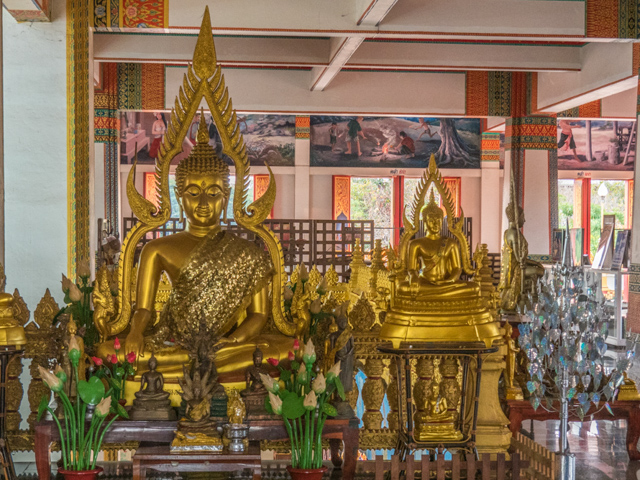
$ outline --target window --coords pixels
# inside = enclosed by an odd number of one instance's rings
[[[391,178],[385,177],[381,178],[367,177],[351,177],[350,198],[351,220],[374,220],[375,231],[374,233],[375,239],[382,239],[382,245],[386,246],[392,243],[393,233],[392,203],[393,189],[393,183]]]
[[[416,191],[420,178],[412,178],[404,177],[404,193],[403,210],[409,204],[409,213],[412,204],[414,200]],[[441,205],[439,192],[436,190],[434,193],[436,202]],[[428,201],[430,196],[430,191],[433,190],[433,184],[429,189],[425,198],[425,205]]]
[[[574,179],[562,179],[558,181],[558,206],[559,210],[558,223],[558,227],[565,230],[567,219],[569,222],[569,228],[574,228]]]
[[[626,229],[631,227],[627,225],[627,219],[625,213],[625,206],[627,198],[626,185],[626,181],[622,180],[618,181],[602,180],[591,180],[591,210],[590,214],[591,224],[590,239],[591,237],[591,259],[595,255],[599,242],[602,224],[603,215],[615,215],[616,219],[615,229]]]

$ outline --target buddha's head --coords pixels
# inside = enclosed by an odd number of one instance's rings
[[[176,169],[176,196],[188,223],[197,227],[206,227],[218,225],[221,215],[226,213],[230,192],[228,165],[216,155],[215,151],[209,144],[209,137],[203,115],[201,115],[197,137],[197,143],[187,158],[181,161]]]
[[[515,225],[516,221],[515,216],[515,206],[513,202],[511,202],[507,205],[506,212],[507,218],[510,223]],[[523,226],[525,222],[524,211],[522,207],[518,206],[518,226],[521,227]]]
[[[440,390],[440,384],[434,381],[431,385],[431,393],[433,398],[437,398],[439,396]]]
[[[253,360],[254,366],[258,367],[262,365],[263,359],[263,353],[257,346],[253,354]]]
[[[148,361],[148,367],[150,371],[155,371],[157,367],[157,360],[153,353],[152,354]]]
[[[426,226],[428,233],[435,234],[439,234],[441,230],[444,214],[442,210],[436,202],[433,188],[430,193],[430,198],[428,203],[423,210],[423,220]]]

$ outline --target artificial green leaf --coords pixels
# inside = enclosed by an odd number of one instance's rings
[[[291,367],[293,371],[297,372],[300,368],[300,363],[294,360],[294,361],[291,362]]]
[[[322,409],[325,414],[329,416],[335,416],[337,415],[337,411],[335,407],[334,406],[327,403],[323,404]]]
[[[37,417],[37,421],[40,421],[43,415],[47,409],[49,402],[49,396],[47,395],[43,395],[40,402],[38,409]]]
[[[121,404],[116,401],[115,403],[116,407],[116,412],[117,410],[118,415],[126,419],[130,418],[126,410]],[[112,399],[112,403],[113,405],[113,401]]]
[[[110,387],[115,390],[120,391],[122,386],[119,381],[117,381],[111,377],[105,377]]]
[[[106,392],[105,387],[100,378],[92,377],[87,381],[79,381],[77,385],[78,394],[85,403],[92,405],[96,405],[103,399]]]
[[[346,398],[344,388],[342,383],[339,377],[337,375],[334,380],[338,395],[344,401]]]
[[[125,375],[125,371],[123,367],[120,366],[115,369],[115,374],[116,376],[121,378]]]
[[[306,412],[303,403],[303,398],[294,393],[292,393],[283,399],[282,417],[289,419],[297,419],[303,416]]]
[[[274,413],[271,405],[270,400],[268,396],[265,396],[264,401],[264,406],[267,413],[272,414]]]

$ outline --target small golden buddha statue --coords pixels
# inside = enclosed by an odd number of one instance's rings
[[[492,315],[487,295],[482,294],[480,282],[461,279],[463,273],[478,279],[483,259],[481,248],[474,256],[477,265],[472,267],[468,244],[462,229],[464,217],[455,218],[454,205],[450,192],[445,185],[432,154],[428,168],[420,181],[412,207],[412,216],[404,215],[405,231],[400,240],[398,258],[393,264],[389,277],[391,287],[389,304],[380,333],[380,338],[391,342],[397,347],[402,343],[439,342],[484,342],[487,346],[500,337],[499,326]],[[435,200],[434,190],[438,191],[447,215],[450,237],[444,237],[441,232],[444,216],[443,212]],[[417,231],[421,215],[428,232],[424,238],[413,238]],[[429,187],[433,187],[426,205],[425,200]]]
[[[448,405],[445,396],[440,394],[440,384],[434,380],[431,384],[431,391],[427,398],[425,407],[423,411],[416,414],[416,439],[420,441],[426,441],[433,440],[442,441],[447,440],[456,441],[463,439],[463,434],[457,429],[455,424],[458,418],[457,412],[448,410]]]
[[[196,144],[188,157],[181,161],[176,169],[176,195],[186,222],[185,231],[156,239],[145,245],[140,256],[137,281],[136,306],[122,353],[135,352],[142,355],[149,347],[153,348],[166,377],[179,377],[183,365],[189,362],[189,352],[195,351],[201,343],[217,344],[215,363],[220,376],[236,371],[242,377],[245,369],[253,363],[252,355],[258,346],[268,357],[283,359],[292,347],[293,339],[282,335],[262,334],[270,309],[268,289],[273,269],[269,255],[254,244],[221,229],[220,220],[226,213],[230,193],[228,164],[218,157],[210,145],[206,124],[202,114]],[[172,292],[158,322],[154,326],[154,302],[163,270],[167,273],[172,285]],[[108,342],[101,346],[100,355],[112,353]],[[166,346],[173,340],[174,345]]]
[[[509,227],[504,233],[501,264],[501,275],[498,290],[500,294],[500,306],[503,312],[515,312],[523,293],[523,287],[533,291],[538,279],[543,276],[545,271],[543,265],[538,262],[528,259],[528,243],[521,230],[525,222],[524,212],[521,207],[517,205],[518,216],[516,220],[516,207],[512,198],[506,210]]]

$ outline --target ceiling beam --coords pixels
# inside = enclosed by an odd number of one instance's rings
[[[364,0],[368,4],[367,6],[358,20],[356,25],[374,26],[378,26],[391,9],[396,4],[398,0]]]
[[[323,91],[340,71],[364,40],[362,37],[346,37],[344,38],[332,38],[332,55],[327,66],[321,67],[317,67],[312,70],[312,76],[311,91]]]
[[[318,67],[313,69],[311,91],[323,91],[342,69],[365,39],[361,36],[348,36],[344,38],[332,39],[332,54],[329,63],[326,67]],[[357,21],[357,26],[368,26],[377,27],[398,0],[371,0],[364,10]]]

